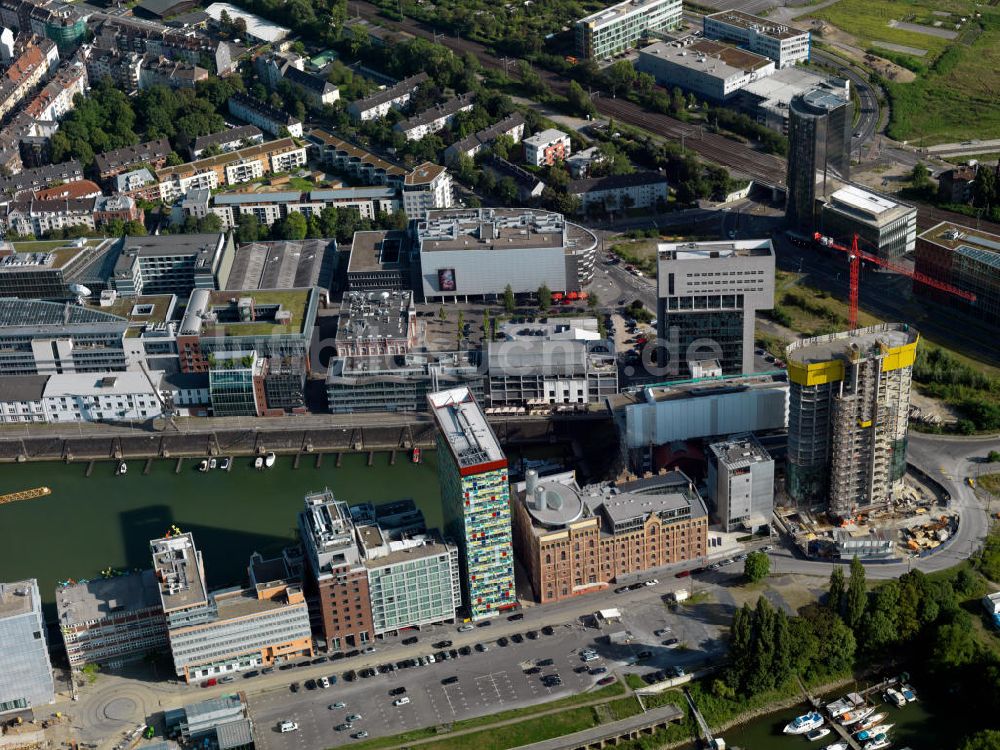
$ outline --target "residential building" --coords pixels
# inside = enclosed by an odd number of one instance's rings
[[[590,176],[592,167],[605,159],[598,146],[593,146],[570,155],[566,160],[566,166],[569,170],[572,178],[579,179]]]
[[[530,203],[541,196],[547,184],[538,179],[537,174],[498,156],[494,154],[489,154],[479,162],[478,166],[483,170],[492,173],[498,182],[509,179],[515,183],[518,193],[518,199],[526,203]]]
[[[138,89],[146,89],[155,86],[163,86],[174,89],[194,89],[197,83],[209,79],[209,70],[186,62],[148,55],[143,58],[139,71]]]
[[[962,298],[935,290],[916,281],[913,286],[915,292],[935,300],[955,307],[989,324],[995,325],[1000,322],[1000,235],[948,222],[942,222],[920,234],[916,242],[916,271],[976,295],[976,301],[971,304]]]
[[[362,219],[374,219],[380,214],[393,214],[401,207],[397,189],[393,187],[374,186],[321,189],[304,193],[297,191],[278,191],[235,193],[218,193],[213,196],[206,195],[205,208],[220,217],[223,229],[235,229],[242,215],[253,215],[260,224],[269,226],[295,212],[308,217],[318,215],[328,206],[343,210],[355,209]]]
[[[2,298],[0,302],[0,376],[66,373],[99,373],[124,371],[130,362],[125,345],[125,333],[129,326],[129,320],[102,311],[71,304],[27,299]]]
[[[248,123],[257,127],[275,137],[282,137],[287,136],[302,137],[303,133],[301,121],[267,103],[245,94],[238,93],[229,98],[228,107],[230,114]]]
[[[774,461],[751,433],[732,436],[721,442],[710,444],[708,451],[708,491],[715,504],[715,511],[724,530],[730,532],[742,530],[756,532],[763,526],[770,525],[774,502]]]
[[[429,394],[428,401],[437,426],[439,473],[446,536],[456,540],[461,552],[460,561],[463,595],[469,616],[475,621],[493,617],[518,605],[515,587],[507,460],[485,416],[467,387],[460,387]]]
[[[579,291],[592,280],[598,242],[594,234],[582,226],[566,221],[561,214],[533,209],[477,208],[427,211],[412,227],[420,259],[424,299],[430,301],[438,301],[488,297],[498,298],[509,284],[515,294],[535,293],[544,283],[553,291]]]
[[[380,292],[349,291],[345,293],[341,306],[335,341],[335,349],[337,357],[400,355],[405,354],[413,348],[416,342],[416,316],[412,293],[408,290]]]
[[[162,400],[159,387],[160,374],[146,371],[129,371],[105,375],[100,373],[54,374],[49,377],[43,390],[43,405],[47,422],[54,423],[77,422],[139,422],[162,416]]]
[[[436,104],[432,107],[395,124],[392,130],[402,133],[407,140],[419,140],[428,135],[439,131],[450,125],[459,113],[473,110],[474,103],[470,94],[465,94],[451,98],[444,102]]]
[[[658,83],[668,88],[676,86],[696,94],[702,98],[717,102],[726,102],[749,83],[772,74],[775,69],[774,62],[766,57],[705,39],[685,39],[677,42],[657,42],[641,49],[635,67],[637,71],[652,75]]]
[[[971,202],[973,195],[973,186],[979,167],[978,163],[960,165],[943,171],[938,176],[938,196],[939,200],[946,203],[965,204]]]
[[[85,96],[89,83],[86,65],[76,56],[59,68],[50,82],[25,107],[23,111],[37,121],[60,121],[74,106],[74,97],[78,95]]]
[[[354,145],[335,137],[323,129],[313,129],[308,135],[311,146],[316,153],[316,160],[334,170],[350,176],[367,185],[378,185],[401,186],[406,172],[403,168],[388,162]]]
[[[33,193],[37,191],[48,187],[56,182],[63,183],[76,181],[84,179],[82,164],[77,159],[59,164],[46,166],[23,170],[6,178],[0,179],[0,194],[10,195],[16,197],[25,192]]]
[[[844,99],[851,99],[851,81],[846,78],[824,76],[802,66],[790,66],[776,70],[773,74],[745,84],[733,101],[741,110],[761,124],[780,133],[787,135],[789,131],[789,112],[792,99],[815,89],[827,90]]]
[[[444,388],[466,387],[478,401],[485,401],[486,374],[480,364],[479,352],[472,350],[444,352],[413,352],[401,355],[388,355],[331,357],[326,382],[327,403],[331,413],[339,414],[369,412],[404,412],[427,411],[427,395]]]
[[[491,126],[456,142],[445,149],[444,155],[446,164],[455,164],[462,155],[472,158],[485,148],[491,148],[496,139],[504,135],[510,136],[515,144],[521,141],[524,133],[525,123],[524,117],[519,113],[514,113]]]
[[[432,209],[444,209],[451,208],[453,202],[451,177],[446,167],[426,162],[415,168],[404,177],[402,188],[403,209],[408,217],[417,217]]]
[[[278,51],[273,50],[257,55],[253,61],[253,66],[261,83],[270,90],[276,90],[288,71],[293,69],[301,71],[305,69],[305,58],[291,51]]]
[[[120,173],[114,177],[114,189],[116,193],[153,202],[158,201],[160,196],[160,189],[155,177],[146,167],[136,170]]]
[[[591,211],[622,211],[630,208],[658,210],[666,206],[668,195],[668,179],[658,172],[646,171],[638,171],[633,173],[592,178],[573,179],[567,186],[567,193],[577,198],[580,202],[580,210],[584,213]]]
[[[490,341],[487,345],[487,368],[489,380],[488,406],[555,404],[584,404],[597,403],[618,392],[618,369],[613,342],[600,336],[597,318],[554,318],[528,324],[506,322],[498,327],[497,334],[503,339]]]
[[[47,421],[44,406],[44,391],[49,375],[9,375],[0,379],[0,424],[43,423]]]
[[[29,709],[37,710],[55,701],[54,682],[45,634],[46,628],[42,614],[42,604],[36,579],[25,580],[0,584],[0,643],[4,644],[0,651],[0,718]]]
[[[441,539],[437,533],[397,533],[377,523],[356,526],[356,531],[363,563],[367,570],[373,633],[377,635],[454,620],[462,603],[460,577],[459,552],[458,547]]]
[[[659,32],[677,29],[682,23],[682,9],[680,0],[625,0],[583,18],[575,23],[576,56],[589,59],[604,59],[635,46],[638,41]]]
[[[692,481],[681,471],[620,483],[611,482],[579,488],[572,471],[541,478],[529,468],[525,481],[514,484],[513,521],[515,548],[520,562],[525,567],[537,601],[544,603],[567,600],[575,596],[606,589],[611,583],[677,564],[703,559],[707,552],[708,517],[705,506]]]
[[[226,129],[224,131],[197,137],[192,146],[191,155],[193,159],[198,160],[208,148],[217,148],[223,152],[228,152],[238,150],[242,148],[263,143],[263,134],[259,127],[252,125],[244,125]]]
[[[115,668],[148,655],[162,653],[168,646],[167,628],[156,579],[152,570],[146,569],[141,572],[61,585],[55,591],[58,622],[71,669],[79,669],[88,663],[107,668]]]
[[[860,510],[887,505],[902,494],[906,465],[907,430],[912,372],[919,336],[911,326],[900,324],[881,324],[873,327],[801,340],[786,347],[790,388],[787,483],[790,499],[805,507],[824,504],[835,517],[851,518]]]
[[[889,261],[896,261],[914,251],[916,243],[916,225],[917,211],[915,207],[886,196],[852,185],[848,185],[831,193],[828,201],[823,204],[818,231],[849,247],[854,235],[858,234],[861,250]]]
[[[96,198],[103,195],[101,187],[96,183],[90,180],[81,180],[73,182],[56,185],[36,191],[32,196],[38,200],[62,199],[66,200]]]
[[[339,88],[320,76],[305,72],[294,67],[286,70],[284,78],[293,88],[299,92],[312,107],[319,108],[332,105],[340,99]]]
[[[318,287],[322,293],[330,288],[337,263],[337,245],[334,239],[313,239],[311,240],[258,242],[243,244],[236,249],[232,266],[223,288],[229,290],[295,289]]]
[[[800,61],[809,62],[811,52],[809,31],[803,31],[737,10],[728,10],[703,16],[703,32],[705,37],[737,43],[755,53],[766,56],[774,61],[779,68],[794,65]]]
[[[660,371],[671,378],[682,379],[692,376],[692,363],[708,360],[717,360],[724,375],[750,374],[753,370],[755,316],[757,311],[773,308],[775,258],[770,240],[733,240],[689,243],[662,243],[658,245],[657,282],[658,310],[658,338],[665,343],[657,353]]]
[[[786,184],[786,218],[793,226],[806,231],[812,231],[816,223],[816,200],[830,193],[830,181],[835,178],[844,181],[849,179],[853,106],[850,99],[846,99],[827,89],[816,89],[791,99],[789,107],[789,148]]]
[[[571,153],[571,143],[569,135],[561,131],[549,128],[522,140],[525,162],[533,166],[550,166],[569,157]]]
[[[40,237],[46,232],[74,227],[83,227],[95,229],[94,212],[95,199],[59,200],[39,200],[31,199],[10,202],[0,210],[0,226],[19,235]]]
[[[149,294],[173,294],[184,299],[195,289],[217,289],[228,276],[234,253],[234,239],[220,232],[215,234],[162,235],[136,237],[126,236],[117,242],[117,257],[111,276],[111,284],[120,295],[130,296]]]
[[[136,92],[139,88],[140,76],[143,65],[144,55],[136,52],[121,52],[116,49],[106,49],[87,44],[81,52],[84,57],[89,79],[97,82],[108,77],[120,89],[127,92]]]
[[[225,695],[163,712],[166,734],[182,741],[187,747],[207,747],[225,749],[254,747],[254,725],[245,702],[245,693]]]
[[[336,501],[330,489],[305,495],[305,510],[298,514],[298,525],[306,562],[304,577],[308,594],[321,623],[321,632],[329,651],[343,651],[368,643],[374,636],[369,588],[368,571],[363,563],[354,534],[354,526],[346,503]]]
[[[40,44],[29,43],[21,50],[19,55],[7,68],[0,79],[0,118],[4,118],[17,107],[20,102],[43,80],[49,70],[45,52],[42,48],[42,44],[55,46],[50,40],[39,40]]]
[[[354,120],[365,121],[383,118],[393,108],[402,108],[408,103],[412,95],[420,85],[430,79],[426,73],[421,72],[361,99],[350,102],[347,106],[347,112]]]
[[[351,291],[362,291],[381,290],[400,291],[410,286],[409,247],[409,236],[404,230],[379,230],[354,233],[347,266],[347,288]]]

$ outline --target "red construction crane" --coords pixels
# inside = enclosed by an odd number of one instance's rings
[[[908,277],[925,285],[972,302],[976,302],[976,295],[916,271],[912,271],[872,254],[860,250],[858,243],[859,238],[857,234],[853,235],[851,248],[837,243],[831,238],[816,232],[813,239],[824,246],[849,254],[850,268],[849,330],[857,329],[859,288],[859,276],[860,262],[863,260]]]

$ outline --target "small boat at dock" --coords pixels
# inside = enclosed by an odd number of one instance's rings
[[[890,743],[888,736],[885,734],[879,734],[870,741],[865,743],[863,746],[863,750],[882,750],[885,748],[889,747]]]
[[[864,700],[860,694],[856,693],[850,693],[845,697],[826,705],[826,710],[832,718],[837,718],[863,704]]]
[[[807,740],[812,741],[818,740],[828,736],[832,731],[826,727],[821,727],[808,732],[805,736]]]
[[[116,475],[122,476],[127,474],[127,465],[125,461],[120,461],[116,471]]]
[[[261,470],[264,468],[264,457],[259,456],[254,459],[254,468]]]
[[[887,702],[891,702],[898,707],[902,707],[906,702],[906,700],[902,693],[892,687],[886,690],[885,695]]]
[[[813,712],[797,717],[786,725],[783,730],[785,734],[805,734],[821,726],[824,722],[822,715],[817,712]]]
[[[421,449],[418,447],[414,447],[412,453],[411,459],[414,464],[417,464],[421,463]]]
[[[219,469],[223,471],[229,471],[231,464],[231,458],[225,457],[221,459],[219,465]]]
[[[867,718],[876,711],[875,707],[860,707],[852,711],[848,712],[841,717],[840,721],[843,726],[849,726],[857,723]]]
[[[915,692],[911,686],[907,684],[902,684],[900,687],[900,691],[903,696],[907,702],[914,702],[917,698]]]
[[[844,742],[837,742],[827,746],[822,750],[849,750],[848,744]]]
[[[265,457],[264,462],[265,467],[269,468],[273,467],[276,461],[276,454],[273,452],[268,452]]]
[[[887,735],[894,725],[892,724],[882,724],[868,730],[864,730],[855,734],[855,738],[860,742],[872,740],[880,735]]]
[[[888,713],[876,713],[854,726],[855,730],[866,730],[877,725],[887,717]]]
[[[209,470],[213,470],[217,468],[217,459],[213,458],[209,460]]]
[[[199,462],[198,469],[201,472],[207,472],[209,469],[209,464],[208,459],[204,459]]]

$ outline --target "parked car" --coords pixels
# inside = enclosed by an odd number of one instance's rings
[[[501,647],[505,647],[509,645],[509,641],[507,637],[502,637],[497,640],[497,645]]]
[[[599,666],[597,667],[593,667],[589,669],[589,673],[592,675],[604,674],[608,672],[607,667],[603,666]]]
[[[637,657],[640,660],[650,659],[653,655],[652,651],[646,650],[638,652]]]
[[[662,645],[668,648],[677,648],[679,645],[679,639],[674,637],[664,640],[662,643]]]
[[[211,678],[202,683],[202,687],[206,688],[216,686],[218,683],[216,678]]]
[[[467,646],[464,646],[458,649],[459,653],[463,656],[469,656],[472,652],[471,647]]]
[[[468,632],[474,629],[474,625],[470,624],[464,624],[458,628],[458,632]]]
[[[353,739],[363,739],[368,738],[369,734],[366,730],[362,730],[352,735]]]
[[[515,643],[519,644],[523,642],[524,638],[521,634],[515,634],[511,636],[511,640]]]
[[[546,636],[550,636],[554,634],[554,627],[546,625],[540,631]]]
[[[611,675],[607,675],[609,676],[604,677],[597,681],[597,686],[604,686],[609,685],[615,682],[616,678]]]
[[[353,729],[353,724],[348,722],[338,724],[335,728],[336,731],[345,731]]]
[[[536,661],[536,666],[543,667],[547,666],[551,666],[554,664],[554,660],[551,658],[545,658]]]
[[[406,638],[402,640],[402,645],[412,645],[417,643],[419,639],[415,636],[411,636]]]
[[[457,683],[459,680],[458,676],[452,676],[445,678],[441,681],[443,685],[448,685]]]
[[[438,649],[442,649],[450,647],[452,644],[452,640],[443,640],[433,644],[433,648]]]
[[[475,650],[482,653],[489,651],[489,649],[487,645],[483,643],[477,643],[475,646]]]
[[[299,683],[295,682],[296,683],[291,683],[289,687],[291,692],[295,693],[299,692],[300,687]]]
[[[285,733],[297,731],[299,727],[296,722],[288,721],[282,721],[279,725],[279,730],[281,733]]]
[[[530,630],[525,633],[526,637],[532,640],[537,639],[538,635],[538,631]]]
[[[665,627],[654,631],[654,636],[659,637],[663,637],[673,631],[670,627]]]
[[[346,703],[342,701],[338,701],[328,706],[328,710],[334,710],[341,709],[346,707]]]
[[[391,689],[393,690],[388,691],[390,696],[396,696],[404,694],[406,692],[406,688],[402,686]]]
[[[518,621],[524,618],[524,613],[516,613],[507,617],[508,621]]]
[[[230,683],[234,681],[235,677],[231,675],[227,675],[229,676],[222,677],[219,681],[221,683]]]
[[[324,689],[329,688],[331,683],[328,677],[323,676],[318,679],[317,683],[320,689]]]
[[[363,719],[362,715],[358,714],[350,714],[346,719],[346,721],[351,722],[359,721]]]
[[[404,696],[397,699],[393,702],[393,705],[398,707],[400,706],[407,705],[411,702],[409,696]]]

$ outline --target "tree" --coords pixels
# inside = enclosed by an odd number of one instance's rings
[[[301,240],[306,238],[308,227],[305,217],[299,212],[290,212],[284,220],[274,223],[273,230],[275,236],[281,239],[288,240]]]
[[[1000,462],[1000,451],[995,450],[991,450],[987,456],[987,462],[991,463],[995,463]]]
[[[552,301],[552,296],[551,291],[546,284],[542,284],[537,290],[538,308],[543,312],[547,311],[551,305]]]
[[[464,318],[464,311],[459,310],[457,321],[457,328],[456,349],[460,349],[463,336],[463,331],[465,323]]]
[[[845,601],[845,622],[852,630],[856,630],[860,624],[866,608],[867,600],[867,592],[864,568],[856,554],[851,561],[850,574]]]
[[[259,221],[256,215],[252,214],[241,214],[237,220],[236,235],[236,240],[240,244],[256,242],[260,237],[260,230]]]
[[[507,284],[505,287],[503,294],[503,305],[505,312],[509,315],[513,313],[516,306],[515,297],[511,285]]]
[[[769,574],[770,564],[769,558],[767,554],[763,552],[752,552],[747,557],[744,563],[744,575],[750,582],[755,583],[763,579]]]
[[[1000,203],[1000,189],[997,182],[995,170],[983,164],[977,171],[973,184],[973,202],[975,206],[984,208],[989,207],[996,208]]]
[[[835,565],[831,573],[828,594],[826,602],[826,606],[834,612],[840,613],[845,592],[845,579],[842,566]]]
[[[596,112],[595,106],[587,93],[580,84],[574,80],[569,83],[567,94],[567,102],[572,113],[582,116],[593,116]]]
[[[922,162],[918,162],[913,167],[910,174],[910,180],[912,187],[919,190],[927,187],[930,182],[930,171]]]
[[[439,320],[443,322],[447,320],[447,316],[445,308],[442,304],[439,308],[438,315]]]
[[[491,312],[489,308],[485,308],[483,311],[482,330],[484,335],[484,340],[488,341],[492,340],[492,323]]]
[[[987,729],[978,732],[969,737],[961,747],[961,750],[1000,750],[1000,731]]]
[[[509,205],[515,204],[518,200],[518,188],[516,182],[510,177],[505,177],[497,184],[497,196],[502,203]]]
[[[600,298],[596,292],[589,292],[587,300],[587,305],[589,309],[593,310],[597,308],[600,304]]]
[[[980,648],[975,635],[970,616],[962,610],[953,622],[943,624],[938,627],[932,641],[929,663],[933,670],[943,675],[947,675],[957,668],[973,664],[979,655]]]

